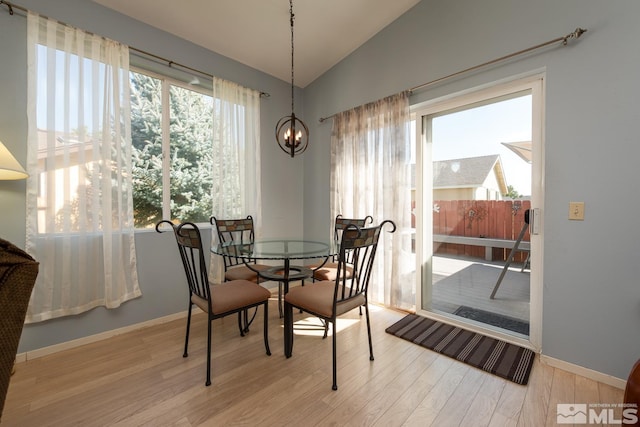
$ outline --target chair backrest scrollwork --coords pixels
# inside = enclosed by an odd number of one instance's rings
[[[252,216],[248,215],[246,218],[236,219],[219,219],[213,216],[210,219],[210,223],[216,227],[218,238],[220,244],[231,243],[251,244],[254,243],[254,224]],[[224,261],[225,272],[230,268],[243,264],[247,261],[239,257],[225,256]]]
[[[195,295],[209,303],[209,310],[211,310],[211,298],[207,270],[207,266],[202,243],[201,235],[198,227],[194,224],[190,222],[185,222],[177,225],[167,220],[163,220],[156,224],[156,232],[163,233],[162,224],[167,224],[171,226],[174,233],[185,272],[188,286],[191,296]]]
[[[337,304],[362,294],[366,297],[381,231],[386,224],[390,224],[393,228],[388,232],[393,233],[396,229],[395,223],[390,220],[386,220],[376,226],[370,227],[360,227],[354,224],[347,226],[343,232],[340,244],[334,301]]]

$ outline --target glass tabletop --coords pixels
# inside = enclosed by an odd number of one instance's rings
[[[281,239],[264,239],[262,240],[256,240],[252,243],[246,243],[228,242],[212,246],[211,251],[219,255],[250,259],[300,259],[323,258],[338,254],[338,245],[333,242],[327,242],[307,240]]]

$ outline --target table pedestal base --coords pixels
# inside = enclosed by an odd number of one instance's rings
[[[304,285],[304,280],[310,278],[313,274],[312,270],[303,266],[289,266],[286,262],[284,266],[276,266],[260,272],[260,276],[268,280],[276,281],[279,283],[278,290],[278,305],[280,318],[283,318],[282,297],[289,291],[289,283],[293,281],[302,281]]]

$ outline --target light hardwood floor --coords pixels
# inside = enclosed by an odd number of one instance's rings
[[[272,356],[265,356],[261,330],[261,311],[248,336],[239,337],[235,316],[215,321],[212,384],[205,388],[206,320],[202,314],[195,316],[192,326],[189,358],[182,358],[185,321],[179,320],[134,331],[101,341],[21,363],[11,381],[1,426],[202,426],[252,425],[271,426],[505,426],[535,426],[556,425],[556,403],[622,403],[622,390],[536,362],[527,386],[520,386],[385,333],[385,328],[404,316],[401,312],[371,306],[375,361],[369,362],[364,317],[360,318],[356,309],[340,320],[338,336],[338,391],[331,391],[331,339],[322,339],[314,321],[299,313],[292,359],[284,358],[281,322],[275,300],[270,303],[270,340]]]

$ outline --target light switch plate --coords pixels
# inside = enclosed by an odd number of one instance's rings
[[[584,202],[570,202],[569,205],[569,220],[584,220]]]

